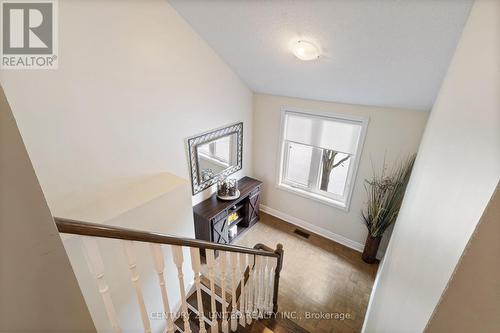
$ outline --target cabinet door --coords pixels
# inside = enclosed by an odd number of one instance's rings
[[[228,232],[227,217],[225,217],[221,219],[213,222],[212,234],[212,238],[214,242],[224,244],[228,244],[229,242]]]
[[[260,190],[253,192],[252,194],[249,198],[248,211],[248,220],[251,225],[259,220],[259,214],[260,194]]]

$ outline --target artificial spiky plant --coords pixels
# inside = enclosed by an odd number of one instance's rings
[[[369,234],[363,255],[363,259],[368,262],[373,262],[382,235],[389,226],[394,223],[398,215],[415,160],[415,153],[403,161],[399,161],[392,169],[388,169],[385,162],[381,174],[374,173],[371,179],[365,180],[365,187],[368,197],[366,210],[362,212],[363,219],[368,229]]]

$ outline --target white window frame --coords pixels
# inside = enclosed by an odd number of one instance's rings
[[[340,114],[322,111],[312,111],[286,107],[281,108],[280,131],[280,135],[278,145],[279,159],[277,165],[277,173],[276,184],[277,188],[293,193],[300,196],[320,202],[324,204],[338,208],[347,212],[349,210],[353,192],[356,183],[357,173],[359,167],[359,163],[362,155],[369,119],[368,117],[363,117]],[[351,159],[349,171],[346,181],[346,186],[343,197],[333,194],[326,194],[322,191],[313,191],[297,184],[296,186],[288,183],[283,182],[284,165],[288,156],[285,152],[287,143],[284,139],[285,131],[285,116],[287,112],[301,114],[312,117],[326,118],[338,121],[342,121],[355,122],[362,126],[355,156]],[[320,170],[315,174],[320,177]],[[309,181],[317,181],[316,176],[314,180],[310,179]]]

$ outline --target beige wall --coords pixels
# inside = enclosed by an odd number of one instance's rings
[[[500,1],[486,0],[476,0],[436,102],[430,116],[403,205],[387,251],[377,277],[365,320],[364,333],[422,332],[430,318],[446,285],[500,178]],[[491,253],[492,257],[481,259],[493,265],[498,257]]]
[[[299,224],[318,233],[357,249],[362,249],[367,233],[366,227],[362,222],[360,213],[366,199],[363,181],[372,175],[372,163],[377,168],[381,167],[385,156],[389,164],[399,157],[404,157],[417,151],[426,122],[428,114],[423,112],[377,107],[372,107],[306,100],[259,94],[255,94],[254,99],[253,168],[255,176],[265,182],[262,204],[268,212],[280,215],[291,222]],[[277,188],[277,171],[276,167],[279,163],[279,144],[281,111],[282,107],[368,117],[369,123],[354,189],[350,208],[348,212]],[[386,244],[382,244],[382,251]]]
[[[8,104],[1,88],[0,91],[0,292],[0,332],[94,332],[95,330],[57,230],[54,223]]]
[[[469,242],[449,284],[425,332],[430,333],[450,332],[461,333],[475,332],[490,333],[500,332],[500,267],[495,260],[500,252],[500,186],[497,186],[496,191],[488,205],[474,233]]]
[[[149,174],[167,171],[187,179],[189,175],[184,139],[192,135],[238,121],[244,121],[244,168],[238,175],[251,174],[252,93],[218,56],[164,0],[130,1],[100,1],[67,0],[59,2],[59,69],[51,71],[2,71],[0,77],[53,215],[63,215],[84,202],[94,200],[93,193],[114,193],[130,182]]]

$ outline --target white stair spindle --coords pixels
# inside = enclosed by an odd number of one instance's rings
[[[258,310],[259,289],[259,278],[260,256],[255,256],[254,261],[255,259],[255,263],[253,275],[253,319],[257,319],[258,318],[258,314],[259,308]]]
[[[256,299],[257,304],[256,308],[257,312],[259,318],[262,318],[262,308],[264,296],[264,285],[263,276],[264,278],[263,272],[264,268],[263,261],[263,257],[258,255],[257,260],[257,266],[258,264],[257,273],[257,296],[256,294],[257,301]]]
[[[256,256],[254,257],[255,265],[253,273],[253,319],[257,319],[258,313],[258,309],[257,305],[258,299],[258,293],[259,273],[258,269],[259,267],[259,258],[260,257]]]
[[[252,321],[253,313],[253,297],[254,291],[253,293],[254,287],[254,271],[255,255],[248,257],[249,271],[249,276],[247,288],[247,295],[246,299],[247,307],[247,324],[250,325]]]
[[[215,281],[215,273],[214,269],[215,267],[214,250],[206,249],[206,255],[208,271],[208,276],[210,281],[211,303],[211,333],[218,333],[218,328],[217,313],[216,304]]]
[[[159,282],[162,298],[164,309],[164,314],[166,318],[167,323],[166,328],[167,333],[173,333],[174,331],[173,319],[169,303],[164,274],[165,266],[164,261],[164,257],[161,246],[160,244],[150,243],[150,247],[153,255],[154,266],[159,278]]]
[[[195,247],[190,248],[191,257],[192,269],[194,273],[194,277],[195,281],[197,297],[197,302],[200,333],[206,333],[205,323],[204,318],[204,312],[202,300],[200,268],[201,266],[199,249]]]
[[[273,258],[270,258],[271,265],[270,266],[271,268],[269,274],[269,295],[268,308],[267,310],[270,314],[273,310],[273,307],[274,287],[275,269],[277,264],[277,260]]]
[[[140,280],[139,275],[137,268],[137,260],[136,255],[134,249],[134,245],[133,241],[125,240],[123,243],[125,252],[127,259],[130,272],[131,276],[131,280],[134,286],[135,291],[140,310],[141,318],[143,323],[144,331],[147,333],[151,333],[151,327],[147,311],[144,300],[144,298],[140,284]]]
[[[268,309],[267,309],[269,301],[269,294],[270,288],[269,290],[270,274],[269,276],[270,270],[270,264],[269,257],[266,257],[262,259],[264,259],[263,274],[263,282],[264,294],[262,307],[264,313],[267,313]]]
[[[191,333],[189,321],[189,315],[187,307],[186,295],[184,283],[183,264],[183,256],[182,247],[178,246],[171,245],[172,253],[174,262],[177,268],[178,274],[179,285],[181,297],[181,301],[182,315],[184,323],[184,333]]]
[[[110,321],[113,332],[120,333],[121,331],[114,306],[111,297],[107,283],[104,277],[104,264],[98,248],[96,239],[91,237],[82,237],[84,255],[90,271],[97,281],[99,290],[109,319]]]
[[[258,294],[259,274],[259,256],[254,256],[255,264],[253,274],[253,298],[252,296],[253,302],[253,318],[256,319],[258,315]]]
[[[244,327],[246,326],[246,319],[245,294],[246,290],[245,285],[245,280],[246,260],[246,254],[240,252],[239,257],[239,263],[241,278],[240,283],[241,287],[240,292],[240,297],[239,301],[240,305],[240,313],[239,324]]]
[[[262,318],[265,312],[265,308],[266,304],[265,303],[266,289],[267,287],[266,282],[267,284],[266,277],[266,269],[267,257],[262,257],[261,260],[261,291],[260,295],[261,297],[259,302],[260,304],[260,318]]]
[[[235,251],[230,253],[231,276],[232,297],[232,301],[231,324],[231,329],[234,333],[237,329],[238,323],[237,319],[236,288],[236,281],[237,275],[236,277],[237,263],[238,255]]]
[[[219,251],[219,256],[221,272],[221,282],[222,304],[222,325],[221,323],[223,333],[227,333],[229,332],[228,327],[227,312],[226,289],[225,275],[226,273],[226,252],[223,251]]]

